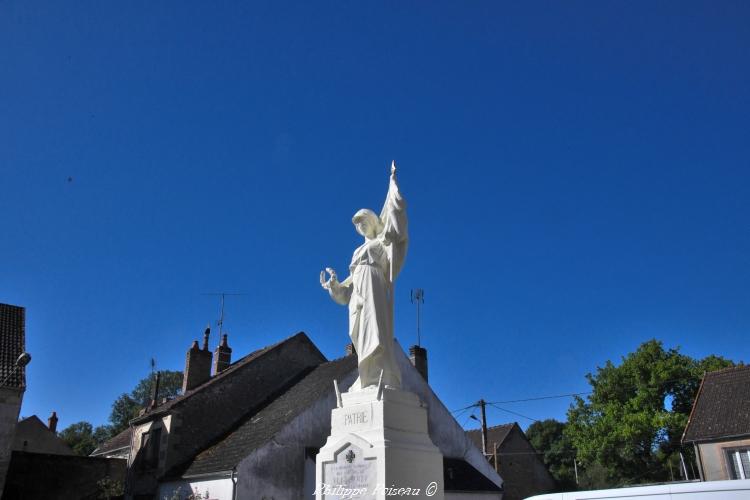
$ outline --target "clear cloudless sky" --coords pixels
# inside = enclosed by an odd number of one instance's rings
[[[342,356],[347,341],[347,313],[321,290],[317,274],[326,265],[346,276],[351,252],[360,243],[349,219],[359,207],[382,207],[391,159],[397,160],[402,191],[409,203],[411,246],[396,294],[396,336],[405,347],[416,342],[416,316],[409,289],[425,288],[423,345],[428,349],[432,387],[452,411],[479,400],[502,401],[588,390],[585,374],[655,338],[696,358],[711,354],[750,362],[750,3],[742,1],[540,2],[205,2],[185,1],[77,2],[2,0],[0,12],[0,301],[27,307],[26,348],[33,356],[21,415],[46,417],[56,409],[62,427],[81,420],[105,424],[114,399],[148,374],[151,356],[161,369],[182,369],[186,350],[218,316],[218,291],[245,293],[227,298],[225,323],[234,358],[304,330],[330,359]],[[569,399],[499,405],[528,417],[564,419]],[[530,420],[489,407],[489,424]],[[465,411],[458,422],[474,425]]]

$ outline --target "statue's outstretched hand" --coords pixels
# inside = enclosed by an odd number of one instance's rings
[[[327,290],[331,290],[332,286],[333,287],[339,284],[338,283],[336,272],[331,268],[326,268],[325,271],[321,271],[320,276],[320,282],[322,287]],[[325,276],[326,272],[330,274],[330,278],[326,282]]]

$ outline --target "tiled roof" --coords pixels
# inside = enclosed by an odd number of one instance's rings
[[[259,350],[241,359],[207,381],[177,398],[167,402],[131,421],[131,425],[139,425],[168,414],[176,417],[169,431],[171,441],[161,477],[173,477],[180,474],[200,453],[213,445],[242,423],[246,415],[256,413],[287,391],[327,359],[303,332],[301,332],[283,341]],[[135,481],[145,492],[150,489],[148,472],[134,473],[143,477]]]
[[[451,458],[443,457],[444,487],[445,491],[461,491],[465,492],[472,491],[479,491],[483,492],[496,491],[501,491],[501,488],[494,483],[463,459],[457,458]]]
[[[104,455],[123,448],[129,448],[131,437],[131,428],[127,428],[98,447],[90,454],[93,456]]]
[[[172,471],[185,476],[230,470],[254,450],[266,443],[289,422],[327,393],[333,390],[333,379],[340,380],[357,368],[357,356],[347,356],[340,359],[320,364],[285,392],[259,411],[247,414],[239,425],[215,444],[199,453],[184,471]]]
[[[303,337],[307,339],[306,335],[300,331],[300,333],[276,343],[257,350],[241,358],[232,364],[223,371],[213,376],[202,384],[175,398],[161,404],[147,413],[134,419],[132,423],[140,423],[149,420],[156,414],[162,414],[167,412],[171,409],[186,403],[194,395],[201,392],[205,388],[218,384],[222,381],[233,376],[239,369],[255,360],[264,354],[285,343],[293,339]],[[321,359],[325,359],[321,352]]]
[[[693,442],[743,436],[750,436],[750,366],[741,366],[707,373],[703,379],[694,403],[693,408],[683,438],[683,442]]]
[[[20,367],[14,372],[16,361],[25,348],[25,308],[6,304],[0,304],[0,383],[9,377],[4,386],[23,388],[26,386],[25,375],[25,367]]]
[[[498,448],[508,436],[513,427],[519,425],[513,421],[513,423],[503,424],[487,428],[487,444],[488,448],[487,452],[490,454],[493,448],[493,443],[497,443]],[[481,429],[467,430],[466,434],[479,450],[482,451],[482,438]]]

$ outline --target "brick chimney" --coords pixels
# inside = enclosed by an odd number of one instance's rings
[[[356,350],[353,343],[348,343],[345,348],[345,352],[346,356],[355,355],[356,355]]]
[[[419,373],[420,373],[426,382],[428,381],[428,373],[427,350],[422,347],[417,345],[412,345],[409,350],[409,357],[411,362]]]
[[[58,418],[55,411],[54,410],[48,419],[48,427],[49,429],[52,433],[56,433],[56,427],[58,422]]]
[[[223,334],[220,345],[215,349],[213,364],[213,373],[215,375],[225,370],[231,363],[231,355],[232,349],[228,345],[227,338],[227,334]]]
[[[186,356],[186,361],[183,379],[183,384],[182,389],[184,393],[196,387],[209,379],[211,375],[211,368],[212,354],[208,349],[208,338],[210,334],[210,327],[207,327],[204,333],[203,349],[198,348],[198,340],[194,341]]]

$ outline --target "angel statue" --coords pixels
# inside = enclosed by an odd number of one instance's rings
[[[364,243],[355,250],[349,268],[351,275],[339,283],[335,270],[328,268],[320,273],[320,282],[323,288],[328,291],[333,300],[342,305],[349,305],[349,334],[357,353],[359,377],[349,390],[354,391],[378,385],[382,372],[382,384],[400,389],[401,375],[394,356],[393,311],[393,292],[394,282],[404,262],[408,245],[406,203],[399,190],[396,179],[396,164],[392,162],[389,188],[383,208],[379,217],[370,209],[362,209],[355,213],[352,220],[358,233],[365,238]],[[331,275],[326,281],[326,272]]]

